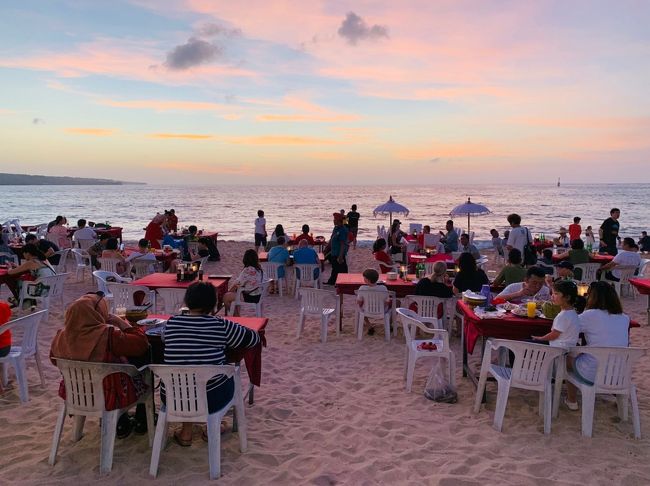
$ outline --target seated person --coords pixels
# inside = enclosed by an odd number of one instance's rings
[[[396,264],[386,250],[387,246],[386,240],[382,238],[378,238],[373,245],[373,255],[375,259],[379,264],[380,270],[382,274],[390,272],[396,270]]]
[[[230,289],[224,296],[224,304],[226,308],[226,312],[229,313],[232,304],[236,299],[236,293],[241,287],[243,302],[251,303],[255,303],[259,302],[262,293],[264,277],[257,253],[253,248],[245,251],[243,258],[243,262],[244,268],[238,277],[232,280]],[[233,315],[237,317],[239,309],[238,307]]]
[[[84,219],[79,219],[77,224],[78,228],[73,235],[73,240],[76,242],[80,240],[96,240],[97,236],[96,232],[91,228],[87,226],[87,221]]]
[[[567,229],[563,227],[561,227],[559,231],[559,237],[554,239],[553,241],[554,243],[557,247],[568,248],[570,243],[569,238],[567,235]]]
[[[470,243],[469,238],[469,234],[463,233],[460,237],[460,245],[458,251],[465,253],[469,253],[476,259],[480,258],[480,254],[476,246]]]
[[[478,268],[474,257],[469,253],[462,253],[460,256],[458,261],[459,271],[455,277],[453,283],[453,293],[456,295],[468,290],[479,292],[484,284],[489,284],[489,279],[483,270]]]
[[[519,303],[525,300],[542,300],[546,301],[550,300],[550,293],[549,289],[545,284],[545,280],[546,274],[544,270],[537,266],[532,266],[527,269],[526,276],[523,282],[515,283],[508,285],[501,293],[496,296],[497,299]]]
[[[320,264],[318,254],[314,249],[309,247],[308,239],[301,239],[298,245],[298,249],[293,252],[293,259],[295,264],[313,264],[318,265]],[[320,269],[318,267],[314,269],[314,279],[318,278],[320,273]],[[296,268],[296,274],[299,279],[300,277],[300,270]]]
[[[61,216],[57,216],[56,222],[48,231],[49,239],[55,240],[59,248],[71,248],[71,242],[68,236],[68,229],[66,225],[65,227],[66,219]]]
[[[223,365],[227,363],[226,352],[232,349],[247,349],[260,344],[260,337],[257,332],[220,316],[213,316],[217,303],[217,292],[210,282],[195,282],[188,287],[184,298],[185,304],[189,309],[189,314],[173,316],[167,323],[165,330],[164,363],[176,366],[193,365]],[[208,413],[216,413],[232,400],[235,389],[234,379],[219,374],[208,380],[207,388]],[[193,422],[184,422],[181,428],[174,433],[174,440],[181,446],[191,446]],[[162,403],[166,403],[166,391],[162,384],[160,393]],[[203,431],[203,436],[207,440],[207,432]]]
[[[643,252],[650,252],[650,237],[648,236],[647,231],[643,231],[642,230],[641,237],[638,242],[638,246],[640,247],[640,251]]]
[[[139,262],[144,261],[148,261],[152,263],[148,268],[149,273],[155,272],[155,265],[156,259],[155,254],[150,251],[150,245],[148,240],[143,238],[139,240],[138,245],[138,250],[133,252],[127,257],[125,259],[125,263],[130,263],[135,261]],[[131,273],[135,272],[132,268]]]
[[[546,285],[550,288],[552,288],[553,283],[564,280],[574,280],[573,265],[571,262],[565,260],[556,265],[556,276],[547,275],[545,278]]]
[[[369,291],[385,293],[384,306],[384,312],[387,313],[391,311],[392,302],[387,288],[382,284],[378,284],[379,274],[376,269],[368,269],[364,270],[363,275],[364,281],[364,285],[360,286],[358,290],[361,291]],[[368,335],[374,335],[374,327],[366,317],[364,320],[365,324],[369,325]],[[360,309],[362,308],[364,303],[364,299],[362,295],[357,295],[357,303]]]
[[[453,297],[453,291],[447,273],[447,266],[445,262],[436,262],[433,267],[433,273],[426,278],[420,279],[415,289],[414,295],[430,296],[442,298],[449,298]],[[438,310],[438,318],[443,318],[444,310],[441,304]],[[417,304],[413,303],[409,308],[414,311],[417,311]]]
[[[424,225],[423,228],[422,232],[418,235],[417,239],[419,248],[425,248],[424,240],[425,238],[424,234],[425,235],[431,234],[431,229],[429,225]]]
[[[505,266],[504,266],[491,284],[495,286],[499,286],[503,284],[507,286],[513,283],[523,282],[526,274],[526,270],[522,265],[522,256],[520,251],[513,247],[508,254],[508,260]]]
[[[103,252],[106,248],[107,242],[110,237],[108,234],[101,234],[98,241],[87,250],[88,254],[90,255],[92,264],[95,269],[99,269],[100,267],[98,260],[98,257],[101,257]]]
[[[500,237],[499,236],[499,232],[495,229],[491,229],[490,233],[492,237],[492,245],[495,251],[498,256],[503,257],[505,256],[503,245],[503,243]]]
[[[582,239],[576,239],[571,242],[571,249],[567,252],[562,253],[556,256],[557,259],[564,260],[568,259],[573,265],[588,263],[590,262],[590,254],[584,247],[584,243]],[[575,274],[576,279],[579,280],[582,278],[582,269],[576,269]]]
[[[14,297],[8,299],[12,306],[16,306],[20,297],[20,293],[21,289],[24,284],[44,277],[56,275],[56,273],[42,252],[34,244],[26,244],[23,249],[22,263],[17,266],[13,263],[6,263],[9,267],[7,271],[8,275],[17,277],[5,281]]]
[[[388,236],[387,244],[391,255],[397,254],[401,254],[405,251],[407,244],[405,239],[406,235],[400,228],[401,227],[401,223],[398,219],[394,219],[389,231]]]
[[[302,227],[302,233],[296,237],[295,241],[294,242],[295,244],[299,244],[302,240],[306,240],[307,241],[309,246],[314,246],[315,242],[313,238],[309,233],[310,232],[310,228],[307,224],[303,224]]]
[[[101,258],[108,258],[118,260],[116,266],[117,274],[122,275],[126,272],[127,266],[125,259],[118,247],[118,242],[117,238],[110,237],[106,242],[106,247],[101,254]]]
[[[553,249],[547,248],[542,251],[542,257],[538,259],[536,265],[543,269],[547,275],[554,275]]]
[[[55,253],[59,251],[58,246],[54,243],[46,239],[38,239],[37,235],[31,234],[27,234],[25,237],[25,244],[32,244],[36,245],[39,250],[45,255],[49,262],[53,265],[58,265],[60,261],[60,256]]]
[[[193,242],[197,242],[199,238],[197,235],[198,229],[196,225],[190,225],[188,228],[188,234],[183,237],[183,258],[185,261],[189,261],[193,258],[190,254],[189,247],[188,243]]]
[[[289,253],[287,249],[287,244],[284,236],[279,236],[277,239],[277,245],[270,249],[268,253],[268,262],[277,263],[281,264],[277,270],[277,278],[285,278],[285,266],[290,263],[290,257]]]
[[[627,237],[623,239],[622,248],[614,258],[612,261],[602,266],[597,275],[600,280],[601,271],[606,271],[605,279],[618,282],[620,279],[620,271],[616,270],[615,267],[620,266],[634,266],[638,268],[641,262],[641,258],[638,252],[638,248],[633,238]]]
[[[444,245],[445,253],[450,253],[458,251],[458,233],[454,227],[453,220],[447,220],[446,227],[447,233],[445,234],[441,231],[440,233],[441,237],[441,241]]]

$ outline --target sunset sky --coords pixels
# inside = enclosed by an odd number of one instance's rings
[[[439,0],[408,1],[214,0],[52,1],[4,0],[0,4],[0,172],[97,177],[160,183],[444,183],[554,180],[559,176],[567,182],[648,182],[650,151],[650,2],[642,0],[487,1]]]

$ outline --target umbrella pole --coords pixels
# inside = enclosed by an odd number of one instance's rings
[[[392,227],[392,212],[389,212],[389,226]]]
[[[470,233],[470,215],[468,212],[468,237]]]

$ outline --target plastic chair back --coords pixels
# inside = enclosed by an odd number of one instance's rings
[[[594,383],[596,389],[596,393],[608,393],[615,394],[629,389],[631,381],[632,368],[635,362],[640,358],[646,354],[646,350],[641,348],[603,347],[595,347],[587,346],[585,347],[575,347],[571,348],[571,354],[587,353],[595,357],[598,363],[598,366]]]
[[[162,310],[164,314],[177,314],[180,308],[183,306],[186,289],[166,288],[160,288],[156,290],[158,296],[162,297],[163,302]]]
[[[581,269],[581,277],[579,280],[582,282],[589,283],[593,282],[597,280],[596,274],[601,265],[598,263],[585,263],[579,264],[574,265],[574,269]]]
[[[92,239],[80,239],[76,240],[77,245],[76,246],[81,249],[86,250],[87,250],[96,243],[96,240]]]
[[[107,282],[106,285],[111,295],[113,296],[112,301],[112,309],[121,308],[119,307],[131,308],[135,306],[134,295],[137,292],[144,292],[146,296],[144,303],[148,303],[146,301],[147,297],[153,300],[153,295],[155,295],[148,287],[137,285],[133,285],[126,283],[119,283]]]
[[[410,295],[406,297],[408,298],[417,304],[417,315],[419,319],[435,324],[435,327],[442,329],[444,326],[444,322],[449,314],[450,303],[454,301],[454,298],[448,298],[448,299],[430,296]],[[442,317],[438,319],[439,307],[442,306]]]
[[[440,241],[440,235],[438,234],[424,234],[423,237],[423,244],[425,248],[437,248],[438,245]]]
[[[115,258],[101,258],[101,257],[97,259],[99,263],[102,270],[110,272],[119,273],[117,270],[118,265],[121,261]]]
[[[326,307],[325,304],[325,300],[334,298],[335,294],[331,291],[314,288],[301,288],[299,292],[301,297],[301,309],[305,314],[313,316],[321,316]]]
[[[366,317],[383,319],[385,314],[385,302],[390,295],[388,291],[357,290],[357,295],[363,299],[363,313]]]
[[[10,321],[1,327],[3,331],[21,329],[22,331],[22,338],[20,342],[13,345],[12,348],[20,350],[20,355],[24,358],[34,356],[37,352],[37,343],[38,331],[41,320],[47,314],[47,310],[41,310]],[[0,357],[0,362],[3,360]]]
[[[158,261],[149,259],[143,259],[137,258],[131,261],[132,269],[132,273],[136,279],[142,278],[158,271],[162,272],[162,267]]]
[[[411,234],[414,232],[416,232],[420,233],[422,230],[423,225],[419,223],[409,223],[409,234]]]

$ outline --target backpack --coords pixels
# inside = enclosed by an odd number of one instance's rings
[[[537,253],[532,243],[530,233],[526,227],[527,241],[524,246],[523,251],[523,262],[525,266],[531,266],[537,264]]]

